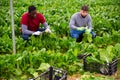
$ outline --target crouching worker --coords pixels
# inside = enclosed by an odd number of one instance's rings
[[[46,21],[44,17],[40,12],[39,14],[36,10],[36,7],[34,6],[29,6],[28,11],[29,12],[24,13],[22,16],[21,20],[21,24],[22,28],[21,27],[22,36],[24,40],[28,40],[31,35],[37,35],[35,36],[42,34],[44,32],[52,33],[51,32],[50,28]],[[40,22],[44,27],[45,28],[39,28]]]
[[[87,34],[91,33],[93,38],[94,37],[97,35],[93,32],[92,31],[92,25],[91,21],[92,21],[91,17],[88,13],[88,6],[82,6],[81,10],[79,10],[81,11],[74,14],[73,15],[71,18],[69,25],[70,29],[70,33],[72,38],[76,38],[76,42],[78,42],[82,41],[83,35],[83,33],[89,33]]]

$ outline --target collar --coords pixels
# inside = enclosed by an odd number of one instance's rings
[[[83,18],[80,13],[79,14],[80,18]]]
[[[80,13],[79,14],[80,18],[85,19],[87,16],[84,18],[82,17]]]

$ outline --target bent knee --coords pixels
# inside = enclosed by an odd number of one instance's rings
[[[79,38],[79,35],[77,34],[71,34],[71,37],[74,38]]]

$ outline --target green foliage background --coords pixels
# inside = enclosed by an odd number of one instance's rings
[[[95,59],[102,63],[103,63],[107,62],[103,59],[103,61],[95,56],[100,56],[102,57],[107,56],[102,53],[104,55],[99,55],[100,51],[104,50],[108,47],[112,45],[113,46],[111,50],[110,55],[116,54],[115,55],[117,56],[113,56],[107,60],[111,60],[110,61],[114,58],[119,58],[120,56],[119,48],[120,46],[120,5],[120,0],[73,0],[21,0],[13,0],[15,25],[16,45],[17,54],[15,55],[12,54],[12,38],[11,33],[12,35],[11,24],[10,8],[10,4],[9,0],[0,0],[0,72],[0,79],[9,79],[16,80],[20,79],[23,80],[28,78],[29,77],[35,77],[34,73],[40,74],[41,72],[42,71],[37,71],[41,63],[47,63],[53,66],[67,70],[69,75],[75,74],[78,73],[82,75],[84,72],[82,69],[83,64],[79,62],[80,61],[76,58],[78,54],[87,53],[91,53],[93,54]],[[31,5],[35,5],[37,7],[37,11],[42,13],[45,17],[53,33],[54,34],[44,34],[36,38],[32,36],[30,41],[26,43],[21,37],[20,28],[21,28],[20,21],[22,14],[27,11],[27,7]],[[80,43],[76,43],[75,40],[70,37],[69,28],[69,22],[71,17],[74,13],[79,12],[82,5],[88,5],[89,7],[89,13],[92,17],[93,31],[97,33],[97,37],[93,39],[93,43],[89,42],[88,40],[84,40]],[[113,79],[113,80],[117,77],[115,76]]]

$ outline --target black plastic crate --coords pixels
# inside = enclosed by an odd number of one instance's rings
[[[49,68],[49,69],[40,75],[38,77],[29,79],[30,80],[67,80],[67,71],[59,69],[52,67]]]
[[[110,75],[114,74],[117,70],[117,66],[119,59],[115,59],[111,62],[110,63],[102,64],[94,62],[87,63],[87,57],[92,56],[91,54],[80,54],[79,56],[78,54],[78,59],[83,59],[83,62],[84,66],[83,67],[85,71],[94,72],[100,73],[104,75]]]

